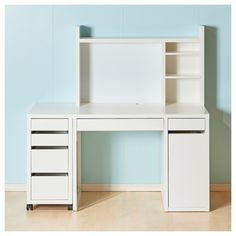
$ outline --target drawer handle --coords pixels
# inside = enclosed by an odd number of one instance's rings
[[[31,131],[31,134],[68,134],[68,131]]]
[[[178,130],[176,131],[168,131],[169,134],[200,134],[205,132],[201,130]]]
[[[31,176],[68,176],[68,173],[32,173]]]
[[[68,149],[68,146],[31,146],[31,148],[32,150],[37,149]]]

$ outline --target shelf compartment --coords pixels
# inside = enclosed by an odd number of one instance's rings
[[[171,56],[167,56],[166,59],[166,75],[173,75],[173,74],[177,76],[186,75],[199,75],[200,73],[200,57],[196,55],[192,55],[184,56],[186,55],[177,56],[173,55]]]
[[[190,51],[188,52],[166,52],[166,54],[164,55],[169,56],[181,56],[182,55],[189,56],[194,55],[192,56],[196,55],[197,56],[201,54],[197,51],[196,52],[194,51]]]
[[[201,77],[201,75],[199,74],[177,74],[179,75],[175,74],[167,74],[165,77],[165,79],[188,79],[186,80],[191,79],[200,79]]]
[[[166,80],[166,103],[193,103],[197,104],[201,103],[201,80],[183,80],[169,79],[171,80]]]
[[[166,53],[199,53],[200,51],[200,43],[192,42],[168,42],[170,43],[166,43]]]

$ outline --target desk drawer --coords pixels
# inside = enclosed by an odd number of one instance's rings
[[[31,146],[68,146],[68,134],[66,133],[62,133],[48,134],[36,133],[31,135]]]
[[[34,131],[67,131],[68,129],[68,119],[32,119],[31,122],[31,130]]]
[[[138,131],[156,131],[163,130],[163,119],[77,119],[77,130],[82,131],[135,131],[133,130]]]
[[[177,119],[169,119],[168,122],[168,130],[174,130],[178,131],[185,130],[196,130],[201,131],[205,130],[205,120],[204,118],[190,119],[184,119],[181,118]]]
[[[64,200],[68,199],[68,176],[32,176],[31,180],[32,188],[32,193],[31,191],[32,196],[32,200]]]
[[[35,149],[31,151],[31,171],[34,173],[64,173],[68,172],[68,149]]]

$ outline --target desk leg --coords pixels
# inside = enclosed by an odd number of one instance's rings
[[[77,131],[76,123],[76,119],[73,119],[73,210],[78,212],[80,194],[81,184],[81,133]]]
[[[164,121],[164,128],[162,133],[161,134],[162,150],[161,154],[162,166],[162,178],[161,182],[162,188],[162,199],[163,203],[164,211],[168,211],[168,133],[167,118],[165,118]]]

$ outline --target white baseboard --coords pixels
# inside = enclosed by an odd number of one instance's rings
[[[219,191],[223,191],[221,192],[227,191],[231,191],[231,184],[211,184],[210,187],[211,191],[217,191],[215,192]]]
[[[27,187],[26,184],[5,184],[5,191],[26,191]]]
[[[159,184],[110,184],[82,184],[82,191],[161,191],[161,185]],[[5,191],[26,191],[26,184],[6,184],[5,187]],[[212,191],[231,191],[231,184],[211,184],[210,189]]]

